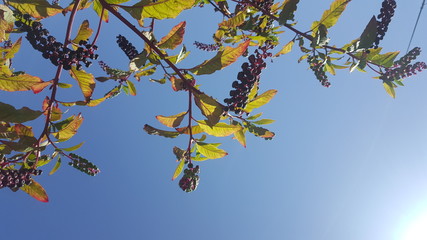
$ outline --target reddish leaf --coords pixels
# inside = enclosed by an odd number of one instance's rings
[[[161,48],[174,49],[179,45],[182,43],[185,31],[186,22],[184,21],[172,28],[172,29],[166,36],[162,38],[158,44],[158,47]]]
[[[33,179],[31,184],[29,185],[24,185],[24,186],[20,188],[22,190],[28,194],[32,197],[39,201],[43,202],[47,202],[49,201],[48,196],[44,188],[37,182]]]

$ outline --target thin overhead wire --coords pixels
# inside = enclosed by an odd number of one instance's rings
[[[425,1],[427,0],[423,0],[418,16],[413,30],[406,52],[408,53],[409,51],[410,46],[412,42],[416,29],[421,15],[423,9],[426,4]]]

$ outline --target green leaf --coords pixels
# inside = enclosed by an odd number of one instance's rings
[[[166,49],[174,49],[179,45],[182,43],[185,32],[186,22],[184,21],[182,22],[181,22],[177,25],[173,27],[171,31],[164,37],[162,38],[158,44],[157,44],[159,48]]]
[[[80,148],[84,143],[85,142],[82,142],[74,146],[67,148],[61,148],[62,152],[63,151],[69,152],[74,151]]]
[[[209,60],[204,61],[203,63],[189,70],[196,74],[196,75],[211,74],[216,71],[224,68],[235,62],[246,50],[249,46],[250,40],[245,41],[235,48],[227,46],[224,50],[217,52],[216,56]]]
[[[230,125],[223,122],[219,122],[212,126],[210,126],[208,122],[205,120],[201,120],[203,121],[197,121],[197,122],[203,131],[210,135],[218,137],[223,137],[228,136],[240,130],[242,130],[242,127],[237,125]]]
[[[155,73],[156,71],[156,67],[152,67],[152,68],[147,69],[143,71],[137,73],[133,76],[139,81],[140,81],[142,76],[149,76]]]
[[[44,188],[37,182],[33,179],[31,184],[29,185],[25,185],[22,187],[20,189],[28,194],[32,197],[39,201],[44,202],[48,202],[48,196]]]
[[[62,12],[62,8],[60,6],[51,4],[46,0],[8,0],[8,3],[23,14],[28,14],[35,18],[39,19],[49,17],[57,14]]]
[[[257,121],[251,122],[254,124],[260,125],[264,125],[271,124],[275,122],[275,120],[269,119],[262,119]]]
[[[160,115],[156,116],[156,118],[159,122],[168,127],[174,127],[174,128],[179,126],[187,113],[188,112],[184,112],[171,116],[164,116]]]
[[[247,120],[254,120],[260,117],[263,113],[259,113],[255,115],[253,115],[248,117]]]
[[[12,46],[5,56],[6,59],[10,59],[14,57],[15,54],[19,51],[22,41],[22,37],[20,37]],[[1,12],[1,8],[0,10]]]
[[[53,124],[53,126],[59,131],[55,132],[52,132],[52,135],[61,142],[69,139],[74,136],[77,132],[78,129],[81,125],[83,121],[83,118],[80,113],[76,116],[74,115],[58,123]]]
[[[220,28],[224,28],[228,29],[237,27],[241,25],[245,22],[246,16],[246,11],[239,11],[236,15],[231,18],[227,19],[222,22],[218,24]]]
[[[385,67],[389,67],[393,66],[395,58],[399,55],[400,52],[398,51],[394,52],[389,52],[384,54],[380,54],[372,55],[374,56],[369,55],[367,60],[368,60],[373,63],[384,66]]]
[[[278,53],[274,55],[274,57],[278,57],[278,56],[286,54],[290,52],[291,52],[293,46],[295,42],[296,41],[292,40],[285,45],[283,47]]]
[[[62,157],[58,156],[58,159],[53,168],[49,173],[49,175],[53,175],[59,168],[61,165],[61,158]]]
[[[8,91],[12,92],[13,91],[22,91],[33,90],[33,92],[37,93],[39,89],[39,84],[45,83],[38,77],[32,76],[28,74],[22,74],[13,76],[0,75],[0,90]]]
[[[394,84],[393,86],[392,82],[388,81],[384,81],[383,84],[384,88],[389,95],[393,98],[397,97],[396,96],[394,88]]]
[[[325,11],[324,12],[320,20],[318,21],[313,22],[312,25],[311,30],[313,31],[313,35],[317,33],[320,24],[322,24],[327,28],[334,26],[345,9],[347,5],[351,0],[335,0],[331,5],[329,9]]]
[[[58,82],[58,87],[63,88],[71,88],[72,86],[72,84],[69,84]]]
[[[167,18],[175,18],[184,10],[191,8],[195,4],[196,0],[160,0],[154,2],[150,0],[142,0],[130,7],[126,6],[121,6],[121,8],[128,12],[132,17],[137,20],[141,26],[143,18],[153,18],[161,20]]]
[[[88,73],[83,70],[77,70],[75,66],[72,66],[72,69],[68,72],[70,72],[71,77],[77,80],[79,86],[84,96],[86,101],[90,101],[90,99],[93,93],[95,86],[95,82],[94,77],[92,74]]]
[[[245,112],[251,112],[253,109],[258,108],[266,104],[271,101],[272,98],[277,94],[277,90],[271,89],[273,90],[269,90],[258,96],[248,103],[244,109]]]
[[[234,133],[234,135],[233,139],[236,139],[242,146],[246,148],[246,135],[245,137],[246,130],[247,129],[243,128],[242,129]],[[242,127],[241,124],[236,121],[232,121],[232,124],[235,125]]]
[[[198,125],[194,125],[196,126],[192,126],[191,129],[192,135],[198,134],[203,132],[202,128]],[[185,134],[189,135],[190,133],[189,128],[187,127],[183,127],[181,128],[176,128],[177,131],[181,134]]]
[[[109,20],[109,12],[103,8],[103,7],[99,0],[94,0],[93,7],[94,10],[100,18],[102,14],[102,20],[106,22],[110,21]]]
[[[84,20],[80,26],[78,30],[77,36],[72,40],[72,42],[78,45],[81,40],[87,41],[85,40],[89,39],[93,32],[94,31],[90,28],[89,27],[89,22],[88,20]],[[77,49],[77,46],[73,45],[73,48],[76,49]]]
[[[376,16],[373,16],[370,21],[365,28],[363,32],[360,37],[360,42],[358,47],[361,48],[371,48],[376,39],[377,35],[377,21],[375,17]]]
[[[147,124],[145,124],[143,129],[149,134],[152,135],[157,135],[169,138],[174,138],[181,134],[178,132],[166,131],[155,128]]]
[[[209,96],[203,93],[202,94],[194,93],[194,96],[195,102],[198,107],[201,111],[204,116],[206,117],[208,122],[210,126],[212,126],[219,122],[221,116],[223,112],[223,108],[221,104],[219,104],[216,100]]]
[[[217,148],[220,144],[215,143],[210,143],[196,142],[197,149],[198,151],[209,159],[215,159],[224,157],[229,154],[228,153],[221,149]]]
[[[172,179],[173,180],[175,180],[182,172],[184,168],[185,164],[185,160],[181,160],[178,165],[174,172]]]
[[[129,94],[133,96],[137,95],[136,94],[136,89],[132,81],[128,80],[126,80],[129,90]]]
[[[278,21],[280,25],[284,25],[289,20],[294,21],[294,13],[297,9],[297,5],[299,2],[299,0],[287,0],[284,2],[283,9],[279,15],[279,19]]]
[[[27,107],[23,107],[23,108],[17,110],[16,108],[11,105],[4,103],[0,102],[0,121],[16,123],[22,123],[24,122],[33,120],[37,118],[41,115],[44,113],[40,111],[38,111],[32,110]]]

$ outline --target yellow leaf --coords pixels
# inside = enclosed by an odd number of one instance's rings
[[[82,24],[80,26],[77,35],[72,41],[73,43],[78,44],[82,40],[87,41],[85,40],[89,39],[93,32],[94,31],[90,28],[89,27],[89,22],[88,20],[84,20]],[[77,46],[73,45],[73,48],[76,49],[77,49]]]
[[[182,43],[185,31],[186,24],[185,20],[174,27],[172,29],[166,36],[162,38],[158,44],[158,47],[161,48],[166,49],[164,48],[170,49],[174,49],[179,45]]]
[[[242,130],[242,127],[237,125],[230,125],[223,122],[220,122],[212,126],[209,126],[208,122],[204,120],[200,121],[197,121],[202,130],[208,134],[214,136],[219,137],[223,137],[228,136],[240,130]]]
[[[0,75],[0,90],[9,91],[22,91],[33,90],[32,88],[38,84],[44,82],[38,77],[32,76],[28,74],[22,74],[13,76]]]
[[[60,6],[51,4],[46,0],[8,0],[8,3],[23,14],[28,14],[35,18],[40,19],[52,16],[62,12],[62,8]]]
[[[258,96],[248,103],[244,109],[245,112],[251,112],[253,109],[258,108],[264,105],[270,101],[277,93],[277,90],[271,89],[273,90],[269,90]]]
[[[172,178],[172,180],[175,180],[181,173],[182,172],[185,165],[185,160],[181,160],[178,165],[174,172],[174,174]]]
[[[283,47],[278,53],[274,55],[274,57],[278,57],[278,56],[286,54],[290,52],[291,51],[294,44],[295,43],[294,40],[292,40],[285,45]]]
[[[164,116],[160,115],[156,116],[156,119],[161,123],[168,127],[174,127],[174,128],[179,126],[187,113],[188,112],[184,112],[171,116]]]
[[[87,102],[88,101],[89,101],[91,96],[92,96],[95,86],[95,82],[93,74],[87,73],[83,70],[77,70],[75,66],[72,66],[72,69],[69,71],[71,76],[76,80],[77,80],[79,86]]]
[[[28,194],[32,197],[39,201],[43,202],[47,202],[49,201],[48,196],[45,190],[39,183],[34,180],[31,181],[33,182],[29,185],[25,185],[22,187],[20,189]]]

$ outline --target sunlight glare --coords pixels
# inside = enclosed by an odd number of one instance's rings
[[[418,216],[410,222],[408,224],[406,228],[403,233],[401,240],[426,240],[427,238],[427,212],[424,212],[424,214]]]

